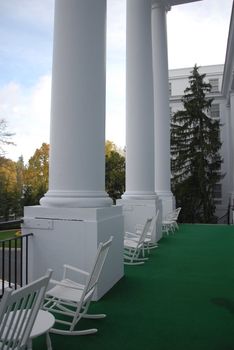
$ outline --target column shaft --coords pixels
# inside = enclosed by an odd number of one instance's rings
[[[171,174],[170,167],[170,122],[169,99],[168,72],[167,34],[166,21],[166,10],[164,5],[159,1],[154,1],[152,8],[152,32],[153,54],[153,65],[154,87],[154,113],[155,117],[154,121],[155,131],[155,189],[158,196],[162,199],[163,215],[172,210],[173,205],[170,181]]]
[[[151,0],[127,0],[127,16],[126,61],[126,191],[122,198],[125,199],[148,199],[155,198],[154,185],[154,151],[153,88],[152,65],[151,15]]]
[[[105,138],[105,75],[106,69],[105,65],[106,37],[106,0],[56,0],[55,5],[54,39],[53,58],[51,124],[49,190],[41,200],[42,206],[92,207],[109,206],[111,202],[105,191],[105,156],[104,152]]]

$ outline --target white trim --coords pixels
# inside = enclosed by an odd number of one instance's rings
[[[228,40],[227,45],[226,55],[224,68],[223,79],[222,88],[221,90],[223,95],[227,98],[232,86],[233,79],[234,63],[234,58],[233,60],[234,54],[234,6],[233,4],[232,10],[230,23]]]

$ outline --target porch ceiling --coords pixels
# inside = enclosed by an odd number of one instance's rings
[[[203,0],[161,0],[164,4],[165,2],[165,5],[171,6],[183,4],[194,2],[201,1]]]

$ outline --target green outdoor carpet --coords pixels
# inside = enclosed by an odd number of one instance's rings
[[[82,320],[77,328],[95,327],[99,329],[96,335],[77,336],[69,336],[51,335],[53,350],[95,350],[134,350],[138,349],[153,350],[234,350],[234,226],[218,225],[181,225],[178,232],[162,239],[158,248],[152,251],[149,261],[141,266],[126,266],[125,271],[125,276],[102,300],[92,303],[90,311],[106,313],[107,317],[102,320]],[[34,340],[33,349],[38,350],[46,349],[44,336],[39,338]]]

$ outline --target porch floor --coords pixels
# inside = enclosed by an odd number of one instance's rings
[[[63,336],[50,334],[54,350],[83,350],[136,350],[140,349],[153,350],[196,350],[234,350],[234,226],[220,225],[180,225],[180,230],[174,234],[162,239],[158,248],[152,251],[149,261],[141,266],[126,266],[125,271],[125,277],[108,293],[99,301],[92,304],[90,311],[106,313],[107,317],[101,321],[81,320],[79,328],[95,327],[99,329],[96,335],[78,336]],[[34,340],[33,349],[38,350],[46,349],[44,336]]]

